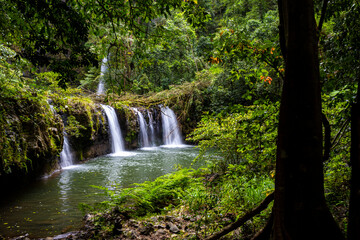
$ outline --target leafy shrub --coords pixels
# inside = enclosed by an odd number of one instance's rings
[[[228,164],[240,164],[246,166],[247,170],[258,171],[271,171],[274,167],[276,151],[278,104],[276,104],[246,106],[236,105],[226,111],[214,116],[214,115],[205,114],[198,126],[188,138],[188,140],[199,142],[200,154],[198,158],[202,158],[207,151],[214,148],[218,151],[218,158],[212,157],[214,171],[219,171],[226,172]]]
[[[89,209],[96,210],[111,209],[115,207],[121,212],[134,217],[139,216],[143,216],[149,214],[160,213],[169,207],[179,205],[185,194],[185,189],[187,188],[197,180],[193,177],[194,171],[190,169],[182,169],[175,172],[159,177],[153,181],[149,181],[139,184],[135,184],[135,186],[131,188],[123,188],[115,186],[111,189],[97,186],[92,186],[103,190],[110,197],[111,201],[104,201],[102,204]],[[101,209],[97,209],[100,205]]]
[[[205,181],[205,184],[198,182],[190,188],[186,190],[187,194],[182,203],[189,208],[190,213],[197,216],[198,220],[199,231],[201,231],[205,234],[220,230],[225,225],[244,215],[248,211],[252,209],[264,199],[266,195],[273,191],[274,187],[273,179],[269,176],[258,176],[255,174],[244,174],[245,167],[238,165],[229,165],[228,170],[225,174],[220,176],[215,180],[210,180],[214,175]],[[258,216],[252,221],[253,229],[258,228],[263,225],[269,216],[270,212],[269,210]],[[207,229],[200,230],[205,224]]]

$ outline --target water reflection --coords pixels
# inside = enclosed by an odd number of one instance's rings
[[[139,150],[118,156],[109,155],[90,160],[84,164],[69,167],[42,180],[29,187],[25,190],[20,192],[11,199],[2,198],[2,204],[0,208],[0,234],[6,237],[18,236],[24,233],[29,233],[29,237],[45,237],[59,234],[63,231],[73,230],[80,226],[83,214],[78,210],[78,203],[92,203],[102,201],[106,198],[101,190],[90,186],[93,185],[111,187],[115,182],[121,187],[126,187],[133,184],[155,179],[157,177],[170,172],[174,170],[174,165],[179,164],[185,167],[189,166],[198,153],[197,149],[189,148],[159,148],[149,148],[145,150]]]
[[[69,172],[70,171],[64,171],[59,180],[58,185],[60,189],[60,198],[59,198],[62,202],[62,206],[61,210],[65,212],[68,210],[68,204],[69,206],[68,199],[68,192],[69,192],[71,187],[71,183],[70,179],[71,175]]]

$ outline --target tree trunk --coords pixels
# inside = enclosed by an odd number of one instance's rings
[[[351,112],[351,150],[350,161],[352,169],[351,178],[350,206],[349,209],[348,232],[348,240],[356,240],[360,239],[360,101],[360,80],[358,84],[357,100],[355,104],[353,104]]]
[[[271,238],[276,240],[287,239],[344,239],[325,202],[323,182],[322,148],[321,98],[318,53],[318,43],[316,31],[316,23],[314,17],[313,0],[279,0],[279,7],[281,27],[283,46],[287,49],[283,49],[285,62],[285,79],[281,101],[278,137],[276,170],[275,199],[273,211],[274,215],[274,220]]]

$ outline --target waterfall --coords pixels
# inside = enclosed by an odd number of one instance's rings
[[[102,61],[100,73],[100,78],[97,91],[97,95],[104,94],[105,90],[104,81],[104,75],[107,70],[107,61],[108,61],[106,57],[104,57]]]
[[[152,115],[149,110],[147,112],[149,121],[150,135],[150,141],[152,142],[152,146],[155,146],[155,131],[153,123],[153,119]]]
[[[163,107],[162,105],[161,110],[162,123],[163,133],[163,140],[165,145],[169,145],[176,146],[183,145],[182,137],[181,134],[177,120],[176,116],[172,110],[168,107]]]
[[[132,109],[137,113],[138,117],[138,120],[140,128],[140,143],[141,147],[149,147],[151,146],[149,141],[149,137],[147,131],[147,125],[143,115],[142,114],[138,109],[134,108]]]
[[[67,135],[67,134],[64,130],[63,135],[63,148],[60,154],[60,161],[59,163],[61,168],[65,168],[73,165],[73,156],[71,152],[71,149]],[[50,99],[48,99],[47,102],[54,116],[58,115],[57,114],[56,111],[51,103],[54,102]]]
[[[68,139],[67,134],[65,131],[63,135],[64,137],[63,148],[60,154],[60,164],[61,168],[69,167],[69,166],[73,165],[73,157],[71,151],[70,145]]]
[[[114,154],[118,154],[124,152],[125,148],[124,145],[124,141],[122,136],[120,127],[117,116],[115,110],[115,109],[110,106],[101,104],[101,106],[104,110],[107,118],[110,131],[111,144],[112,148],[112,153]]]

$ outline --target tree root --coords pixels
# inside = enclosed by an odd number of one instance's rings
[[[205,239],[206,240],[214,240],[218,239],[243,225],[244,223],[253,217],[257,215],[262,211],[267,208],[268,204],[274,199],[274,192],[273,192],[267,196],[258,206],[233,223],[225,227],[220,231],[212,235]]]

